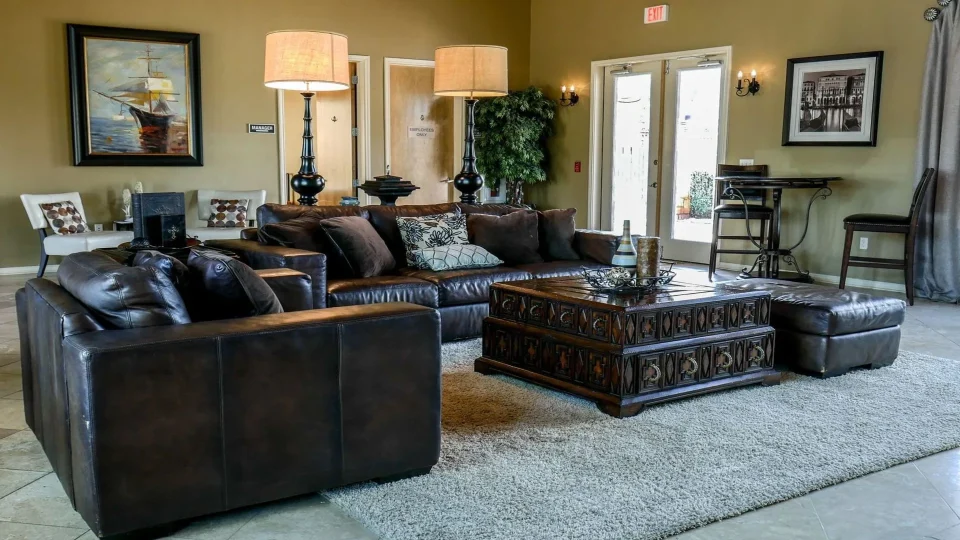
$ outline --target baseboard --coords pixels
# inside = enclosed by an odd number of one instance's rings
[[[904,283],[897,283],[881,281],[847,278],[847,286],[853,287],[904,294]],[[840,280],[839,276],[815,273],[810,273],[811,277],[819,284],[839,285]],[[717,266],[719,269],[737,272],[741,271],[745,265],[741,264],[719,262]]]
[[[35,276],[39,269],[39,266],[24,266],[22,267],[0,267],[0,276],[29,275]],[[59,265],[48,265],[46,271],[45,275],[56,274]]]

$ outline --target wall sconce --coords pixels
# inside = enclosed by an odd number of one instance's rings
[[[574,86],[571,86],[569,90],[569,95],[567,92],[567,88],[565,85],[561,87],[561,91],[560,106],[573,106],[577,104],[579,100],[579,96],[576,92]]]
[[[738,84],[736,88],[736,92],[737,96],[743,97],[756,94],[762,88],[756,78],[757,74],[756,70],[752,70],[751,73],[752,80],[744,79],[742,70],[738,72]]]

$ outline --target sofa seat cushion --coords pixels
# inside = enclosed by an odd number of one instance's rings
[[[821,336],[836,336],[898,326],[904,321],[906,303],[900,300],[816,285],[765,279],[752,279],[725,283],[717,286],[742,290],[759,290],[770,291],[772,296],[771,323],[777,329],[787,329]]]
[[[608,268],[608,266],[592,261],[574,260],[576,261],[564,260],[560,261],[552,261],[520,265],[516,266],[517,269],[528,272],[535,278],[550,278],[576,276],[580,275],[583,268],[592,269]]]
[[[329,307],[361,305],[368,304],[394,302],[405,302],[433,308],[439,307],[437,286],[430,282],[408,276],[387,275],[369,278],[329,280],[327,284],[327,302]]]
[[[400,270],[403,275],[427,281],[435,285],[438,290],[440,307],[489,302],[489,287],[494,283],[529,279],[533,277],[530,273],[522,270],[502,266],[491,268],[456,270],[437,272],[407,268]]]

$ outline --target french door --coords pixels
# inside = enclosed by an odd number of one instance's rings
[[[712,231],[712,209],[714,198],[714,175],[723,153],[722,125],[726,104],[725,86],[726,76],[725,58],[697,56],[605,68],[603,162],[601,180],[601,225],[608,230],[619,230],[624,220],[630,219],[632,233],[660,237],[665,259],[707,264]]]

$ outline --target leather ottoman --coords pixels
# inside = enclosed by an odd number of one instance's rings
[[[745,290],[767,290],[772,294],[771,324],[776,330],[776,356],[778,365],[793,371],[815,374],[823,378],[842,375],[857,367],[879,368],[892,364],[898,355],[901,331],[900,326],[904,320],[906,305],[905,301],[815,285],[764,279],[752,279],[723,283],[717,287]]]

